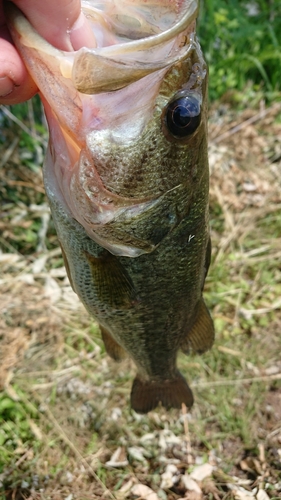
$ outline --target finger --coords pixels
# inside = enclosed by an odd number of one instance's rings
[[[38,0],[14,0],[14,2],[23,12],[37,31],[50,43],[63,50],[77,50],[83,46],[95,46],[95,39],[88,22],[81,10],[81,4],[80,0],[50,0],[47,2],[38,2]],[[31,78],[28,74],[21,58],[12,44],[6,29],[2,27],[2,37],[0,41],[0,103],[5,104],[12,104],[25,101],[31,97],[37,92],[37,88]],[[3,17],[1,1],[0,6],[0,18]]]
[[[77,50],[83,46],[92,46],[95,42],[90,26],[84,15],[81,11],[81,4],[80,0],[50,0],[46,2],[35,0],[14,0],[14,3],[21,9],[40,35],[53,45],[60,49],[68,51]]]
[[[6,27],[3,25],[0,29],[0,104],[13,104],[24,101],[32,97],[37,91],[37,87],[27,72],[27,71],[22,60],[14,46],[12,45],[8,31]]]

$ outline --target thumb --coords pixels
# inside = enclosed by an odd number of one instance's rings
[[[81,4],[80,0],[50,0],[47,2],[43,2],[36,0],[14,0],[15,5],[23,12],[40,35],[53,45],[60,49],[68,51],[77,50],[83,46],[95,46],[95,40],[88,22],[81,10]],[[37,87],[29,75],[19,54],[13,44],[5,22],[2,1],[0,0],[0,104],[14,104],[25,101],[33,96],[37,91]]]
[[[13,0],[18,7],[23,12],[40,35],[53,45],[62,50],[77,50],[83,46],[94,46],[95,40],[89,24],[81,10],[81,0],[50,0],[47,2],[43,2],[36,0]]]

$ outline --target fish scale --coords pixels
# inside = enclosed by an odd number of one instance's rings
[[[94,1],[83,4],[94,31],[100,22],[99,45],[95,48],[83,48],[76,52],[63,52],[50,45],[39,36],[20,11],[10,5],[7,13],[13,37],[31,75],[39,87],[45,108],[50,133],[49,146],[44,165],[44,183],[70,282],[88,311],[99,323],[106,350],[116,362],[129,355],[138,369],[131,391],[131,406],[136,412],[147,413],[160,403],[167,408],[193,405],[193,396],[190,388],[176,366],[177,354],[180,349],[186,354],[203,353],[212,346],[214,339],[213,322],[201,295],[210,261],[210,251],[208,199],[209,183],[207,148],[207,70],[196,35],[195,19],[198,8],[196,1],[118,1],[100,4]]]

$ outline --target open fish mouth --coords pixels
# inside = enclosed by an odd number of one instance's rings
[[[197,15],[197,2],[192,1],[186,2],[181,2],[181,9],[171,10],[171,2],[159,1],[143,3],[139,2],[129,8],[129,2],[112,2],[114,7],[110,13],[106,14],[107,8],[103,10],[104,18],[111,27],[111,32],[113,36],[112,45],[104,47],[99,47],[101,42],[97,39],[97,48],[92,50],[87,48],[80,49],[75,56],[68,72],[67,64],[62,69],[66,75],[71,75],[75,88],[83,93],[93,93],[117,90],[149,74],[173,64],[186,54],[186,39],[184,33],[188,28]],[[95,19],[96,12],[92,10],[91,13]]]
[[[168,67],[186,54],[187,46],[186,32],[198,14],[198,5],[197,0],[152,0],[146,1],[106,0],[102,2],[94,0],[84,0],[81,7],[89,21],[92,25],[96,46],[91,48],[84,47],[75,52],[67,52],[59,50],[49,44],[35,31],[27,20],[17,8],[9,8],[9,17],[13,27],[25,45],[31,48],[39,48],[48,55],[60,59],[60,70],[63,77],[71,79],[75,88],[82,93],[90,94],[117,90],[157,70]]]
[[[90,237],[113,254],[133,257],[153,251],[161,240],[143,234],[138,235],[138,218],[144,226],[145,221],[162,213],[181,188],[181,180],[175,175],[169,182],[169,174],[163,177],[166,184],[148,181],[159,157],[169,153],[169,146],[161,128],[161,116],[171,96],[181,89],[184,81],[198,96],[198,102],[202,103],[201,84],[206,74],[206,69],[195,34],[195,21],[198,11],[198,0],[82,0],[82,8],[92,27],[95,47],[84,47],[77,51],[68,52],[57,49],[40,36],[20,11],[12,5],[8,7],[8,17],[13,38],[40,92],[49,125],[50,141],[44,171],[46,190],[60,200],[66,211],[84,227]],[[167,89],[160,92],[167,74],[175,65],[184,76],[166,85]],[[192,53],[196,53],[196,63],[183,69]],[[148,158],[146,151],[153,151]]]

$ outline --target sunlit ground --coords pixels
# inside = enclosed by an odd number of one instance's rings
[[[0,383],[2,390],[0,394],[0,490],[3,499],[63,499],[122,498],[173,499],[276,499],[281,497],[281,267],[281,125],[277,120],[280,104],[236,114],[225,104],[213,105],[210,115],[211,221],[213,260],[205,288],[205,297],[215,321],[217,335],[213,350],[201,357],[179,357],[179,365],[193,388],[195,404],[191,412],[159,410],[141,417],[129,409],[129,393],[135,370],[130,360],[117,365],[106,355],[96,326],[70,288],[46,202],[38,163],[42,161],[47,133],[32,129],[32,119],[25,133],[11,118],[2,139],[0,166],[1,229],[0,278]]]

